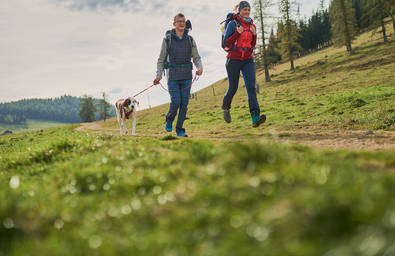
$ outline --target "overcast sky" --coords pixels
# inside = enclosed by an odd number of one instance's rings
[[[59,97],[64,94],[78,96],[86,94],[99,98],[102,92],[109,93],[111,103],[116,99],[133,95],[150,85],[155,77],[157,59],[165,32],[172,27],[172,18],[177,12],[182,12],[192,21],[193,29],[191,33],[197,43],[199,51],[203,59],[204,73],[202,77],[193,87],[193,91],[201,89],[226,76],[224,64],[226,55],[220,46],[220,23],[239,1],[219,0],[194,0],[190,1],[178,0],[17,0],[9,1],[0,0],[0,103],[27,98]],[[170,101],[168,94],[158,86],[138,98],[142,108],[147,107],[149,97],[152,106]],[[312,10],[318,8],[320,0],[300,0],[302,16],[311,16]]]

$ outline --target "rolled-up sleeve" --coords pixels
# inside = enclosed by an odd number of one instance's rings
[[[192,56],[193,62],[198,70],[203,70],[203,66],[202,64],[201,57],[198,52],[197,46],[195,41],[193,38],[192,43]]]
[[[162,78],[162,74],[164,70],[164,63],[167,55],[167,51],[166,42],[164,38],[162,44],[162,45],[160,53],[157,64],[157,71],[156,78]]]

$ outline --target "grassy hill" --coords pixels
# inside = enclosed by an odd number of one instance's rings
[[[60,126],[65,125],[67,124],[65,123],[51,121],[47,121],[37,120],[27,119],[26,124],[8,125],[10,124],[0,124],[0,134],[7,130],[11,130],[13,133],[17,133],[29,131],[33,130],[44,129]]]
[[[10,130],[14,132],[18,132],[30,130],[41,129],[57,126],[60,124],[82,122],[78,114],[80,109],[81,97],[77,97],[65,95],[57,98],[37,99],[24,99],[16,101],[4,103],[0,103],[0,133],[6,130]],[[111,117],[115,116],[115,108],[110,107],[109,113]],[[93,99],[95,106],[99,105],[100,99]],[[99,113],[96,113],[96,120],[101,120]]]
[[[186,128],[192,137],[188,139],[178,139],[164,132],[164,118],[168,105],[139,112],[137,131],[140,137],[118,136],[116,120],[91,124],[89,132],[79,132],[72,126],[0,137],[0,255],[259,255],[324,256],[341,255],[394,255],[395,227],[395,155],[393,149],[369,151],[326,149],[274,142],[269,135],[290,136],[301,131],[318,134],[354,132],[358,130],[389,134],[380,138],[394,144],[394,75],[395,65],[394,42],[384,44],[377,40],[363,40],[363,34],[355,55],[348,57],[345,52],[330,48],[297,61],[298,69],[294,72],[281,70],[284,66],[277,66],[272,82],[264,86],[262,73],[257,77],[262,89],[259,99],[268,119],[266,124],[257,129],[251,128],[245,90],[241,87],[235,98],[232,110],[233,121],[230,125],[223,122],[220,107],[226,84],[225,80],[214,83],[215,97],[211,86],[198,93],[198,100],[191,100]]]
[[[329,48],[302,58],[296,61],[297,68],[294,72],[288,71],[289,64],[287,63],[278,66],[272,71],[273,81],[265,84],[263,71],[258,71],[257,80],[261,88],[261,92],[258,96],[262,111],[268,116],[267,123],[260,129],[251,128],[246,92],[242,79],[237,93],[234,98],[231,111],[233,120],[231,124],[223,123],[221,108],[223,96],[227,89],[227,81],[224,79],[197,93],[197,100],[191,99],[188,112],[189,119],[184,123],[189,135],[203,137],[208,136],[215,137],[261,135],[273,130],[280,132],[301,130],[308,131],[367,130],[395,130],[395,86],[395,45],[394,40],[386,44],[378,39],[374,40],[370,32],[360,35],[355,44],[355,54],[351,57],[346,54],[344,48]],[[164,115],[168,109],[168,104],[139,112],[137,131],[143,134],[163,134],[164,126]],[[113,129],[117,127],[116,119],[108,123],[106,128]],[[213,86],[215,93],[213,97]]]

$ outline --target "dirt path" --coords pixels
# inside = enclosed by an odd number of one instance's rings
[[[283,131],[283,132],[271,130],[261,136],[248,138],[239,135],[235,136],[207,136],[197,135],[192,138],[199,138],[219,140],[245,141],[258,139],[291,144],[298,144],[322,148],[333,149],[341,149],[364,150],[368,151],[375,150],[382,150],[391,151],[395,150],[395,132],[389,131],[340,131],[318,132],[292,131]],[[107,134],[118,135],[120,130],[116,129],[103,128],[101,124],[102,123],[95,122],[91,123],[84,123],[80,126],[76,128],[77,131],[86,132],[102,133]],[[137,133],[136,137],[164,137],[165,133],[146,135]]]

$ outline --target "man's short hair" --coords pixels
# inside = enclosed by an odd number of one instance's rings
[[[178,21],[177,20],[177,18],[185,18],[185,15],[181,13],[178,13],[174,18],[174,22]]]

